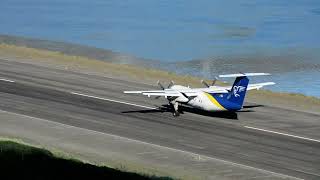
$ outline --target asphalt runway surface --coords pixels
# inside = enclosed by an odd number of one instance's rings
[[[3,60],[0,60],[0,109],[30,116],[37,117],[74,126],[121,136],[167,147],[199,154],[282,174],[305,179],[320,179],[320,116],[316,114],[294,111],[256,104],[247,104],[245,109],[241,112],[235,113],[209,113],[190,110],[185,108],[180,117],[176,118],[164,108],[160,109],[156,107],[167,103],[163,100],[153,100],[145,97],[122,94],[123,90],[153,89],[157,87],[144,84],[93,75],[89,75]]]

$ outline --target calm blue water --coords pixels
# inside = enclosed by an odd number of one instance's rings
[[[228,73],[236,71],[264,71],[276,74],[269,79],[275,81],[279,84],[271,88],[278,91],[297,92],[320,97],[320,35],[320,0],[286,0],[272,1],[266,0],[250,1],[246,0],[228,1],[202,0],[198,1],[178,0],[94,0],[90,1],[80,0],[0,0],[0,34],[7,34],[83,44],[131,54],[140,57],[154,59],[170,63],[171,69],[181,73],[191,74],[211,78],[219,73]],[[205,67],[209,63],[215,66]],[[247,58],[247,61],[239,61]]]

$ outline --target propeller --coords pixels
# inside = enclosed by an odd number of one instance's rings
[[[215,85],[216,81],[217,83],[218,77],[215,77],[213,81],[212,82],[212,86]]]
[[[168,89],[172,87],[174,85],[174,81],[171,81],[168,86]]]
[[[201,83],[206,87],[209,88],[210,86],[206,81],[202,80],[201,79]],[[216,77],[215,77],[211,84],[211,86],[215,85],[216,82],[218,78]]]
[[[157,83],[159,87],[163,90],[165,90],[165,88],[158,79]],[[171,81],[168,86],[167,89],[171,88],[174,84],[174,81]],[[160,97],[161,96],[156,96],[155,99],[159,99]],[[168,98],[168,100],[169,100],[169,99]]]
[[[166,89],[164,87],[158,79],[157,83],[159,87],[163,90]],[[158,96],[154,97],[154,99],[159,99],[160,97],[161,96]]]
[[[210,86],[203,80],[201,80],[201,82],[205,87],[209,88]]]
[[[157,83],[159,87],[163,90],[166,89],[164,87],[158,79]]]

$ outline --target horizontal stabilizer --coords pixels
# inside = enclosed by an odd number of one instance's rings
[[[265,86],[273,85],[277,84],[273,82],[265,82],[263,83],[249,84],[248,88],[246,89],[248,90],[259,89]]]
[[[220,78],[235,77],[245,77],[252,76],[256,76],[271,75],[268,73],[240,73],[236,74],[233,74],[219,75]]]

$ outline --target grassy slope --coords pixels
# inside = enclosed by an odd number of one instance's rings
[[[0,140],[0,167],[1,171],[0,175],[1,179],[15,179],[19,178],[30,179],[139,179],[143,180],[152,179],[172,179],[165,177],[159,177],[142,175],[135,173],[128,172],[124,172],[119,170],[106,167],[101,167],[82,162],[78,160],[72,159],[67,159],[55,156],[50,151],[11,141],[5,140]]]
[[[165,81],[172,80],[177,83],[184,84],[195,84],[199,85],[199,79],[194,77],[188,76],[178,76],[173,73],[159,70],[142,68],[130,65],[120,64],[116,64],[108,62],[95,59],[90,59],[85,57],[66,55],[59,52],[50,51],[24,47],[20,47],[11,45],[4,44],[0,44],[0,56],[5,57],[13,57],[21,60],[26,62],[36,60],[41,63],[45,63],[49,65],[54,65],[58,67],[62,67],[69,70],[76,70],[93,71],[97,73],[113,76],[115,77],[124,76],[132,78],[133,80],[146,81],[150,81],[154,82],[154,79],[157,79]]]
[[[142,68],[131,65],[115,64],[95,59],[91,59],[84,57],[66,55],[59,52],[50,51],[4,44],[0,44],[0,57],[10,57],[22,62],[41,64],[45,66],[49,66],[74,71],[80,71],[121,78],[122,77],[126,79],[153,84],[158,80],[163,81],[174,80],[177,84],[190,85],[194,87],[200,87],[200,79],[196,77],[176,75],[175,73],[168,72],[159,70]],[[318,112],[320,108],[320,99],[313,97],[305,96],[301,94],[285,93],[277,93],[264,90],[258,91],[250,91],[248,98],[250,101],[260,103],[299,110],[304,110],[314,112]]]

